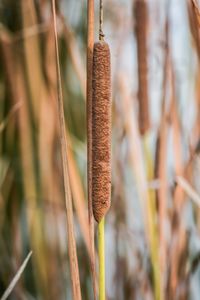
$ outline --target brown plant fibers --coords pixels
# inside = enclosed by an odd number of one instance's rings
[[[134,10],[135,28],[135,32],[137,43],[138,68],[138,89],[139,111],[139,128],[142,135],[146,133],[150,126],[149,114],[148,91],[148,85],[147,72],[148,68],[147,63],[147,28],[148,16],[147,5],[146,0],[136,0],[134,3]]]
[[[104,217],[110,206],[111,180],[111,108],[111,78],[110,55],[109,45],[103,41],[100,41],[94,44],[93,65],[93,79],[92,84],[93,90],[92,113],[92,196],[93,212],[95,220],[98,222]]]

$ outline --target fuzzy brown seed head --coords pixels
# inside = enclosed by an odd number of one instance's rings
[[[103,41],[101,41],[94,44],[93,65],[93,80],[92,84],[93,88],[92,117],[92,190],[93,212],[95,220],[99,223],[110,207],[111,181],[111,78],[110,55],[109,45]]]
[[[148,90],[148,83],[147,74],[148,70],[147,61],[147,28],[148,16],[147,5],[146,0],[135,0],[134,5],[134,14],[135,28],[135,32],[137,43],[138,68],[138,89],[139,111],[139,126],[141,134],[145,134],[147,130],[148,130],[150,126],[149,115]]]

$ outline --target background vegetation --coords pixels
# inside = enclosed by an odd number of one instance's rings
[[[199,178],[200,166],[199,149],[200,127],[200,51],[199,24],[200,16],[196,2],[184,0],[152,0],[146,2],[146,13],[137,13],[137,0],[104,0],[104,33],[111,48],[112,64],[112,94],[113,108],[112,153],[112,206],[106,218],[106,286],[107,299],[123,300],[134,299],[199,299],[200,287],[199,283],[200,277],[199,259],[200,255],[200,193]],[[1,296],[31,249],[33,254],[20,280],[12,292],[10,299],[72,299],[66,228],[66,214],[58,127],[56,65],[52,10],[50,1],[22,0],[0,0],[0,7],[0,286]],[[57,1],[57,14],[62,82],[67,133],[69,171],[74,210],[74,222],[82,295],[82,299],[92,299],[92,283],[90,274],[86,176],[87,172],[86,143],[86,61],[87,1]],[[142,109],[147,109],[142,124],[139,116]],[[98,3],[96,3],[96,18],[98,22]],[[99,24],[95,24],[97,40]],[[141,129],[147,117],[150,121]],[[140,101],[142,97],[146,97],[145,103]]]

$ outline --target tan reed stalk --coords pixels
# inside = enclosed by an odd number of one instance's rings
[[[125,120],[124,124],[126,132],[129,141],[130,153],[129,151],[130,158],[130,162],[132,166],[136,180],[139,197],[141,201],[142,212],[144,221],[145,233],[146,238],[149,245],[153,271],[155,290],[155,299],[162,299],[160,296],[160,274],[158,257],[158,243],[157,230],[155,222],[155,200],[154,191],[148,190],[147,183],[147,179],[151,181],[153,177],[152,174],[153,172],[152,161],[146,141],[144,141],[144,149],[142,149],[142,145],[139,132],[138,125],[136,121],[135,113],[133,108],[132,101],[131,97],[127,93],[127,88],[126,90],[124,75],[121,75],[119,83],[120,87],[123,97],[122,106],[122,110]],[[144,158],[142,154],[142,150],[146,151],[145,152],[145,156],[147,165],[147,176],[145,176]]]
[[[175,188],[173,193],[174,203],[174,209],[172,217],[172,237],[170,251],[170,271],[167,290],[169,299],[175,299],[179,291],[179,287],[185,279],[185,271],[187,268],[187,260],[183,258],[187,250],[188,242],[188,236],[183,221],[182,217],[182,213],[184,208],[185,200],[185,192],[182,186],[179,183]],[[184,165],[183,160],[183,153],[181,137],[181,127],[177,104],[176,100],[175,89],[175,78],[174,71],[172,68],[172,62],[171,65],[171,80],[172,92],[171,109],[170,107],[171,115],[170,113],[173,132],[173,145],[174,149],[175,171],[176,177],[183,177],[189,181],[191,180],[192,174],[193,158],[196,151],[196,146],[192,149],[190,158]],[[183,295],[184,300],[188,298],[187,296]],[[183,292],[186,294],[187,290]]]
[[[36,26],[38,22],[37,17],[37,12],[36,12],[34,0],[29,0],[25,1],[21,1],[21,7],[23,27],[23,35],[24,39],[23,39],[25,59],[25,65],[27,74],[28,82],[28,87],[30,92],[31,108],[33,111],[34,119],[37,123],[40,110],[40,106],[44,98],[44,82],[41,70],[42,57],[41,52],[39,35],[35,34],[26,39],[25,33],[26,29],[32,26]],[[34,80],[31,79],[34,78]],[[34,87],[37,86],[37,88]]]
[[[146,0],[135,0],[134,7],[135,34],[137,42],[137,46],[138,68],[138,90],[139,112],[139,128],[142,135],[146,133],[150,126],[149,114],[148,91],[148,80],[147,76],[148,72],[147,55],[147,38],[148,16],[147,5]]]
[[[27,82],[27,87],[29,98],[29,102],[30,110],[33,121],[38,133],[36,141],[36,146],[38,158],[38,164],[36,164],[40,175],[40,188],[38,191],[39,199],[47,199],[52,204],[55,199],[62,199],[55,197],[54,192],[54,172],[52,163],[53,145],[53,140],[55,136],[56,122],[55,111],[53,103],[54,99],[50,95],[49,90],[44,79],[42,64],[41,39],[41,36],[37,30],[34,35],[28,37],[27,32],[32,27],[36,29],[38,21],[35,3],[33,0],[29,0],[27,1],[22,1],[21,6],[23,26],[23,31],[22,31],[25,67]],[[49,248],[48,255],[49,260],[51,260],[51,264],[46,264],[47,279],[49,286],[47,289],[49,294],[49,300],[53,299],[57,293],[57,287],[53,284],[58,276],[58,271],[57,262],[51,247]],[[45,228],[44,225],[48,223],[48,219],[51,217],[54,223],[56,219],[54,210],[49,210],[48,214],[44,215],[44,211],[40,210],[41,217],[43,228]]]
[[[161,102],[161,117],[157,140],[156,145],[155,172],[155,178],[159,178],[160,186],[156,193],[157,203],[158,203],[159,221],[159,234],[160,264],[161,272],[162,276],[161,281],[162,286],[161,287],[163,298],[165,300],[165,283],[167,259],[167,246],[165,230],[166,229],[165,225],[167,221],[167,161],[166,163],[167,157],[167,153],[168,121],[167,117],[168,117],[166,110],[166,84],[167,86],[169,64],[168,59],[168,19],[167,17],[165,30],[166,34],[166,46],[164,50],[164,57],[165,55],[164,63],[163,85],[163,90]]]
[[[147,53],[148,55],[147,46],[147,40],[148,18],[148,11],[147,4],[146,0],[135,0],[133,9],[135,25],[135,33],[137,44],[138,72],[138,90],[139,112],[139,126],[140,132],[143,137],[143,146],[144,154],[146,165],[147,176],[148,180],[152,180],[154,177],[154,169],[153,162],[148,143],[148,136],[147,134],[150,127],[149,109],[148,88],[148,80],[147,76],[148,72]],[[155,192],[152,190],[148,190],[148,214],[150,249],[153,272],[154,281],[154,285],[155,299],[159,300],[162,299],[161,290],[161,283],[159,262],[158,247],[158,230],[156,222]]]
[[[72,191],[73,201],[75,209],[80,226],[81,232],[82,230],[83,238],[89,255],[90,257],[90,249],[89,232],[89,228],[87,220],[87,211],[85,203],[85,198],[83,189],[79,172],[78,171],[78,167],[75,160],[71,147],[71,145],[70,144],[67,150],[68,151],[69,165],[69,170],[71,187]],[[67,131],[67,136],[69,142],[70,140],[69,133]]]
[[[79,274],[78,262],[77,258],[75,237],[74,234],[73,217],[72,200],[70,187],[69,172],[67,153],[67,143],[66,136],[65,123],[63,103],[60,68],[59,57],[58,45],[57,28],[56,15],[55,0],[52,0],[53,17],[54,27],[55,42],[56,58],[57,77],[58,91],[58,109],[59,115],[60,135],[61,151],[62,161],[64,180],[64,185],[66,206],[67,226],[68,240],[68,244],[70,265],[72,288],[73,300],[81,300],[81,292]]]
[[[162,290],[163,299],[165,299],[164,294],[165,286],[166,262],[167,246],[166,241],[165,226],[167,219],[167,173],[166,169],[167,149],[167,136],[168,130],[167,121],[165,116],[163,114],[163,120],[161,121],[160,128],[157,140],[156,151],[156,161],[157,163],[155,177],[159,179],[160,186],[156,194],[157,201],[158,205],[159,219],[159,248],[160,268],[162,276],[160,279],[162,286],[161,288]]]
[[[170,248],[170,273],[169,277],[167,290],[169,299],[174,299],[178,288],[179,278],[178,270],[179,270],[180,261],[182,252],[186,249],[186,233],[182,223],[181,217],[181,213],[183,208],[184,199],[185,195],[183,189],[179,186],[177,186],[174,191],[173,200],[174,198],[174,211],[172,217],[172,237]],[[183,164],[181,134],[181,130],[177,107],[177,101],[175,93],[175,78],[174,71],[172,68],[172,62],[170,56],[170,61],[171,89],[172,89],[170,113],[171,119],[170,119],[173,131],[173,146],[174,150],[175,172],[176,176],[182,176],[184,171]]]

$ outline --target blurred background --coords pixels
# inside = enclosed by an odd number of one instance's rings
[[[117,0],[104,0],[104,28],[105,40],[110,44],[112,64],[112,205],[106,219],[106,293],[109,300],[138,300],[163,299],[170,300],[199,299],[200,289],[200,187],[199,183],[200,165],[200,37],[199,33],[200,19],[197,1],[188,0]],[[51,0],[0,0],[0,292],[1,296],[31,249],[33,254],[9,299],[72,299],[66,228],[66,220],[57,110],[57,88],[55,50]],[[86,78],[87,2],[83,1],[62,0],[56,1],[61,70],[68,148],[68,160],[74,211],[74,222],[82,295],[83,299],[93,299],[89,259],[88,221],[87,202]],[[95,2],[95,39],[98,40],[98,1]]]

